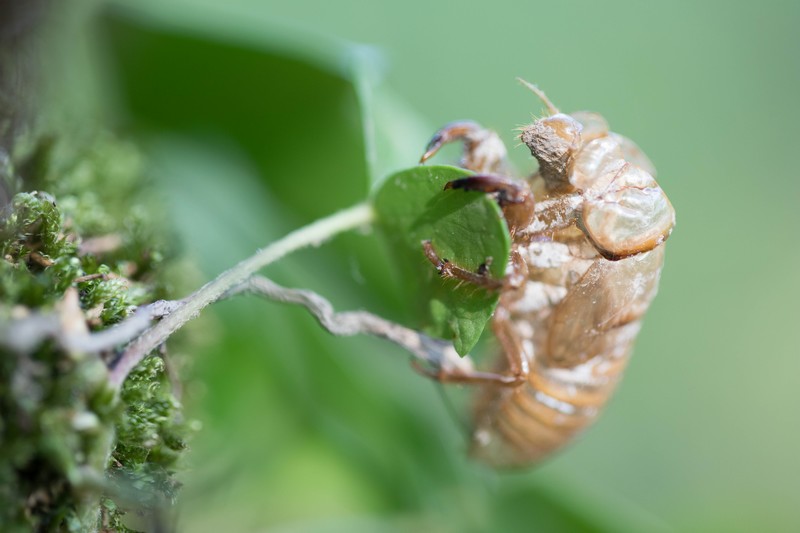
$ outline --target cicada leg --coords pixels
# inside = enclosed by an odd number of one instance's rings
[[[436,132],[429,142],[423,155],[419,162],[423,163],[432,157],[444,144],[460,141],[464,142],[464,150],[461,162],[461,166],[470,170],[481,173],[492,172],[504,173],[508,171],[507,151],[502,141],[496,133],[483,127],[473,121],[458,121],[447,124]]]
[[[412,368],[423,376],[430,378],[443,383],[484,384],[491,384],[508,387],[515,387],[525,383],[525,378],[519,376],[479,371],[449,371],[442,369],[433,370],[424,367],[416,360],[411,361]]]
[[[535,210],[534,197],[527,182],[516,180],[508,177],[487,175],[477,175],[458,179],[448,182],[445,186],[445,190],[456,189],[468,191],[478,191],[494,195],[502,210],[512,236],[519,230],[526,228],[533,219]]]
[[[482,265],[474,272],[459,266],[446,258],[440,258],[429,239],[421,242],[426,257],[434,266],[441,276],[457,279],[491,291],[504,289],[515,290],[521,287],[527,277],[527,266],[517,250],[512,250],[510,257],[510,270],[504,278],[497,279],[490,276],[488,269],[492,262],[492,258],[488,257]]]
[[[443,277],[457,279],[486,289],[492,291],[500,290],[503,286],[503,280],[499,280],[490,276],[488,272],[488,266],[491,262],[491,258],[487,258],[486,262],[480,266],[477,272],[473,272],[457,265],[445,258],[441,258],[435,250],[430,240],[424,240],[422,244],[424,252],[429,261],[434,265],[438,273]]]
[[[503,307],[499,307],[496,311],[495,315],[492,321],[492,330],[496,338],[500,344],[504,355],[507,361],[510,376],[522,381],[526,381],[530,371],[530,366],[529,362],[532,354],[527,354],[519,337],[514,330],[512,322],[507,312]]]
[[[431,371],[415,365],[417,370],[427,376],[443,382],[480,383],[491,383],[507,386],[515,386],[525,382],[530,371],[529,360],[507,314],[502,307],[498,307],[492,323],[493,332],[500,343],[508,362],[508,374],[503,374],[475,371],[448,371],[441,369]],[[423,248],[427,257],[441,275],[454,278],[490,290],[515,291],[519,289],[527,276],[527,267],[517,251],[512,251],[509,271],[503,279],[499,280],[490,277],[485,263],[477,272],[467,270],[439,257],[430,241],[423,241]]]
[[[490,384],[507,387],[516,387],[526,382],[530,371],[529,361],[518,337],[514,334],[511,322],[507,315],[501,313],[496,316],[492,324],[493,331],[500,344],[508,362],[508,373],[503,373],[458,369],[446,369],[442,368],[432,369],[424,367],[416,360],[412,360],[412,367],[419,373],[434,380],[445,383]]]

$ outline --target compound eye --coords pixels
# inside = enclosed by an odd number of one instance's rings
[[[587,193],[580,221],[581,228],[602,255],[608,259],[615,260],[651,250],[666,240],[675,224],[675,216],[674,211],[667,197],[649,173],[631,164],[627,164],[615,174],[605,176],[597,181]]]
[[[606,120],[600,114],[589,111],[580,111],[571,113],[570,114],[571,117],[579,122],[582,126],[581,136],[584,143],[590,142],[595,139],[603,137],[609,134],[609,126]]]
[[[616,139],[606,136],[589,141],[577,154],[569,179],[570,183],[578,190],[584,191],[590,189],[593,183],[599,178],[620,167],[624,163],[623,154],[620,144]]]

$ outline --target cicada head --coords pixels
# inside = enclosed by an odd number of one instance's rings
[[[561,113],[555,114],[538,120],[523,129],[520,137],[522,141],[530,150],[539,163],[539,173],[543,178],[549,190],[568,192],[574,190],[568,179],[568,171],[571,167],[575,156],[581,145],[581,137],[582,125],[576,120],[568,115]]]

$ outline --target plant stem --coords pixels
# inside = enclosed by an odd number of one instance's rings
[[[311,223],[288,234],[283,238],[271,244],[229,269],[185,299],[180,306],[132,342],[126,349],[111,371],[109,378],[111,384],[116,387],[120,387],[131,370],[149,353],[187,322],[196,317],[203,308],[217,300],[228,291],[244,282],[262,268],[296,250],[309,246],[318,246],[335,235],[371,223],[375,216],[371,205],[362,203]]]
[[[412,354],[416,360],[444,373],[465,375],[475,373],[469,357],[460,357],[454,349],[452,342],[430,337],[423,333],[389,321],[381,317],[365,311],[352,311],[336,312],[330,302],[320,295],[310,290],[284,288],[261,276],[253,276],[244,283],[234,288],[227,296],[248,292],[274,301],[304,306],[315,317],[325,330],[336,336],[370,335],[382,338],[402,347]]]

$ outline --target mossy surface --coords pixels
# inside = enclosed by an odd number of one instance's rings
[[[0,531],[51,531],[124,530],[129,516],[136,515],[135,527],[145,529],[173,502],[179,485],[174,476],[175,465],[185,447],[186,426],[160,354],[144,359],[118,392],[108,386],[108,366],[118,353],[80,353],[63,350],[52,340],[22,352],[0,348]],[[136,146],[105,131],[76,138],[43,135],[5,160],[0,185],[11,200],[0,212],[0,323],[43,314],[71,315],[81,327],[98,331],[125,319],[138,304],[165,297],[169,291],[162,280],[169,232],[158,214],[164,213],[146,183],[143,158]],[[28,334],[10,329],[11,336]]]

